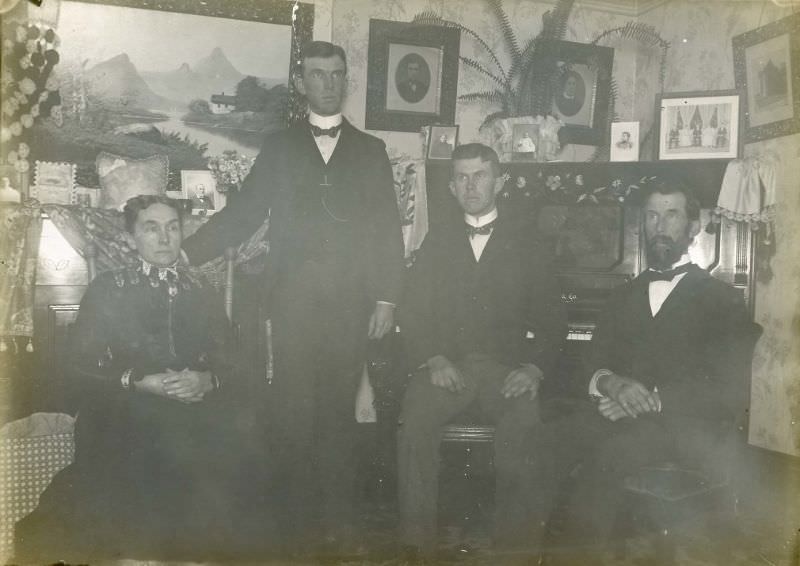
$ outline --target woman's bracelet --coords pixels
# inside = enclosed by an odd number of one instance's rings
[[[120,382],[124,390],[132,390],[132,382],[131,378],[134,372],[134,368],[130,368],[123,372]]]

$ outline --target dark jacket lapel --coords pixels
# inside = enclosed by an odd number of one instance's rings
[[[333,167],[337,165],[340,160],[346,163],[357,163],[350,154],[356,144],[353,143],[358,132],[343,116],[339,138],[328,162],[328,167]],[[320,157],[320,160],[323,161],[315,142],[315,149],[317,149],[317,153]]]
[[[483,269],[489,268],[493,262],[503,255],[504,251],[512,244],[511,237],[515,228],[512,222],[499,212],[498,217],[494,228],[481,255],[479,263]]]
[[[692,265],[684,277],[680,280],[661,306],[661,308],[654,318],[666,318],[678,311],[695,303],[689,299],[698,289],[697,283],[702,279],[709,276],[700,266]]]

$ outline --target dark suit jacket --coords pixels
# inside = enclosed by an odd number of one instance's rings
[[[399,94],[406,102],[413,103],[421,101],[427,93],[429,89],[429,85],[420,81],[407,80],[402,82],[397,83],[397,89]],[[415,88],[411,88],[413,84]]]
[[[748,404],[751,368],[750,363],[754,341],[753,328],[740,291],[712,277],[695,265],[677,285],[654,318],[650,312],[647,280],[641,277],[615,290],[598,322],[590,347],[584,392],[588,390],[588,381],[595,370],[605,368],[640,381],[649,388],[658,387],[664,413],[688,415],[723,421],[731,421],[741,417]]]
[[[417,259],[411,270],[404,300],[398,314],[411,367],[417,367],[438,353],[455,362],[471,351],[483,353],[513,368],[523,363],[535,363],[547,376],[552,372],[566,337],[566,319],[557,284],[551,271],[549,259],[537,242],[531,225],[515,223],[501,215],[480,259],[476,263],[461,216],[460,222],[453,222],[438,229],[431,229],[417,255]],[[526,339],[527,332],[534,332],[535,340]]]
[[[326,165],[305,122],[301,122],[286,130],[268,135],[250,173],[244,182],[240,193],[182,245],[192,264],[198,264],[221,255],[226,247],[237,245],[253,234],[269,215],[271,224],[269,230],[270,249],[267,271],[267,288],[283,274],[290,263],[301,259],[303,254],[330,254],[351,266],[358,281],[364,281],[366,298],[396,303],[399,297],[403,267],[402,237],[390,164],[382,141],[356,129],[345,120],[334,153]],[[333,220],[321,213],[320,197],[323,191],[329,191],[331,209],[351,219],[346,228],[337,227]],[[332,225],[329,231],[347,229],[346,240],[331,242],[325,223]],[[330,188],[320,187],[324,180],[331,184]]]

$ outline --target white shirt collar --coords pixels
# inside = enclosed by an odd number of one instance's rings
[[[487,214],[478,217],[465,213],[465,222],[471,226],[480,227],[491,222],[495,220],[498,216],[497,208],[495,208]]]
[[[691,259],[687,252],[680,257],[678,261],[671,265],[670,270],[681,266],[690,263]],[[649,268],[649,270],[656,271],[652,268]],[[669,270],[664,270],[667,271]]]
[[[343,120],[341,112],[330,116],[322,116],[309,109],[308,121],[319,128],[326,129],[337,126],[342,123]]]

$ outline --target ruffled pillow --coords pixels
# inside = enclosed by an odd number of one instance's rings
[[[164,155],[157,155],[142,159],[131,159],[101,151],[96,160],[96,165],[101,187],[100,207],[108,209],[122,209],[128,199],[140,195],[163,195],[166,191],[169,167],[168,157]]]

